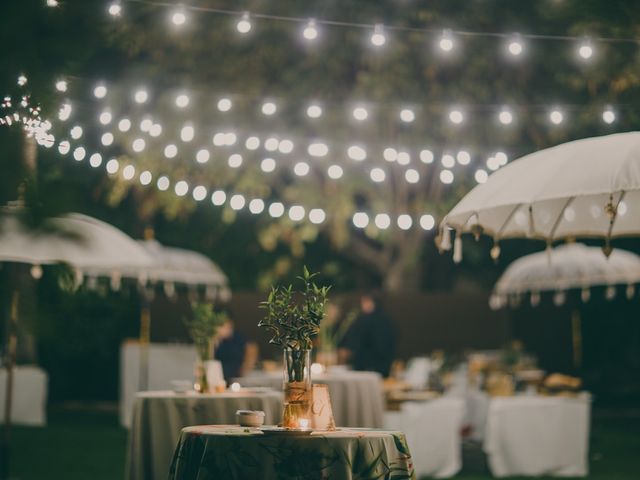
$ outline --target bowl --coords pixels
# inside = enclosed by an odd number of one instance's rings
[[[250,410],[236,410],[236,418],[239,425],[249,427],[259,427],[263,425],[265,419],[265,415],[264,411]]]

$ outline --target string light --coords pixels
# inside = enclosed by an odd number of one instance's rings
[[[127,118],[122,118],[118,123],[118,129],[122,132],[126,132],[130,130],[131,126],[131,121]]]
[[[249,150],[257,150],[260,146],[260,140],[259,138],[255,136],[251,136],[246,139],[245,143],[245,147]]]
[[[263,114],[269,116],[275,114],[277,110],[277,105],[273,102],[269,101],[262,104],[261,110]]]
[[[410,154],[406,151],[399,151],[397,154],[396,160],[399,165],[407,165],[410,163],[411,159]]]
[[[106,163],[106,169],[107,173],[114,175],[119,169],[119,163],[117,159],[113,158]]]
[[[283,216],[285,211],[285,209],[284,205],[280,202],[274,202],[270,204],[268,211],[269,215],[274,218],[279,218]]]
[[[509,41],[507,45],[507,50],[510,55],[514,57],[519,57],[523,53],[524,49],[524,45],[521,37],[519,34],[515,34]]]
[[[510,125],[513,121],[513,115],[509,109],[503,107],[503,109],[499,112],[498,116],[499,122],[503,125]]]
[[[58,0],[46,0],[46,5],[49,7],[55,7],[59,6],[59,4]]]
[[[183,7],[180,7],[171,14],[171,20],[172,24],[178,27],[182,26],[186,23],[186,19],[187,20],[185,11]]]
[[[217,109],[222,112],[226,112],[230,110],[232,107],[232,101],[228,98],[225,97],[218,100],[217,105]]]
[[[282,153],[284,154],[288,154],[292,152],[294,148],[294,145],[292,141],[287,139],[283,139],[285,140],[280,141],[278,146],[278,150]]]
[[[184,196],[188,193],[189,189],[189,186],[187,182],[183,180],[180,180],[175,184],[174,189],[175,194],[180,197]]]
[[[314,119],[319,118],[322,114],[322,108],[317,104],[312,104],[307,107],[306,112],[307,116],[310,118]]]
[[[249,13],[245,12],[244,14],[243,12],[241,19],[237,22],[236,27],[236,28],[239,33],[244,34],[248,33],[252,29],[252,25],[250,21]]]
[[[161,176],[157,181],[157,186],[158,190],[163,191],[167,191],[170,186],[170,182],[167,176]]]
[[[612,124],[616,120],[616,116],[615,112],[611,106],[607,106],[603,112],[602,114],[602,118],[604,122],[608,124]]]
[[[311,41],[313,41],[317,39],[318,35],[318,31],[316,26],[316,22],[314,19],[310,19],[303,31],[303,36],[306,40]]]
[[[442,183],[447,185],[452,183],[454,179],[454,175],[452,171],[446,169],[441,171],[439,176]]]
[[[139,181],[141,185],[145,186],[149,185],[152,181],[153,177],[150,171],[147,170],[142,172],[139,177]]]
[[[177,157],[176,156],[178,152],[177,146],[173,144],[170,144],[165,147],[163,152],[165,157],[168,159],[173,159],[171,158]]]
[[[79,126],[74,126],[70,131],[70,135],[72,139],[76,140],[82,137],[83,133],[83,129]]]
[[[102,163],[103,159],[102,160],[102,155],[99,153],[94,153],[89,157],[89,162],[90,166],[94,168],[98,168]]]
[[[316,142],[309,145],[308,150],[309,155],[316,157],[323,157],[327,155],[329,150],[327,145],[324,143],[320,142]]]
[[[343,175],[343,168],[338,165],[332,165],[328,168],[327,173],[330,178],[335,180],[340,179]]]
[[[194,188],[192,192],[192,197],[193,197],[195,201],[200,201],[204,200],[207,196],[207,188],[201,185],[199,185],[195,187]]]
[[[153,125],[153,120],[152,122],[151,118],[147,117],[142,120],[139,127],[142,132],[149,132],[149,131]]]
[[[132,147],[133,151],[138,153],[143,151],[145,149],[146,145],[146,144],[145,140],[141,138],[136,138],[132,143]]]
[[[319,208],[314,208],[309,211],[309,213],[308,217],[310,222],[317,225],[317,224],[321,224],[325,221],[326,217],[326,214],[324,210]]]
[[[594,50],[591,41],[587,38],[582,41],[578,48],[578,54],[581,59],[585,60],[589,60],[593,56]]]
[[[55,86],[56,90],[60,92],[66,92],[68,88],[68,85],[66,81],[64,80],[58,80],[57,82],[56,80]]]
[[[249,203],[249,211],[253,214],[259,214],[263,212],[265,207],[264,201],[262,199],[256,198],[257,199],[252,199]]]
[[[175,103],[178,108],[185,108],[189,105],[190,101],[189,96],[183,93],[178,95],[175,100]]]
[[[61,141],[58,146],[58,150],[60,154],[65,155],[69,153],[70,149],[70,143],[67,141]]]
[[[99,99],[103,99],[106,95],[107,93],[107,89],[105,85],[101,84],[95,87],[93,91],[94,96]]]
[[[371,44],[376,47],[381,47],[386,43],[386,39],[383,26],[380,24],[376,24],[374,27],[374,31],[370,38]]]
[[[221,190],[217,190],[212,193],[211,198],[212,205],[219,206],[223,205],[226,201],[226,197],[227,197],[225,192]]]
[[[180,137],[183,142],[191,142],[193,139],[195,135],[195,130],[193,126],[189,124],[188,124],[184,126],[183,126],[180,132]]]
[[[303,206],[298,205],[294,205],[289,208],[288,217],[293,221],[300,221],[304,219],[305,214],[305,210]]]
[[[420,222],[419,220],[420,225],[423,229],[428,231],[433,229],[435,225],[435,219],[432,215],[428,214],[425,214],[420,217]]]
[[[155,137],[159,137],[162,133],[162,126],[159,124],[154,124],[150,127],[149,132],[148,132],[150,136]]]
[[[549,118],[551,122],[555,125],[558,125],[562,123],[564,119],[564,116],[562,112],[558,109],[553,109],[549,114]]]
[[[352,160],[359,161],[363,161],[367,158],[367,154],[365,149],[361,146],[357,145],[351,145],[347,150],[347,154]]]
[[[112,116],[111,112],[107,111],[105,111],[100,114],[99,119],[100,123],[103,125],[108,125],[112,120]]]
[[[400,120],[406,123],[410,123],[414,121],[415,119],[415,114],[413,110],[409,109],[402,109],[400,113]]]
[[[132,180],[135,175],[135,167],[132,165],[127,165],[122,171],[122,175],[125,180]]]
[[[120,16],[122,12],[122,7],[119,1],[113,1],[108,7],[108,12],[110,16],[116,17]]]
[[[498,170],[500,167],[500,162],[495,156],[491,156],[487,159],[486,164],[489,169],[493,171]]]
[[[383,159],[388,162],[393,162],[397,160],[398,153],[397,150],[391,147],[388,147],[383,150]]]
[[[205,149],[200,149],[196,154],[196,161],[201,164],[207,163],[208,162],[210,158],[210,154],[209,150]]]
[[[418,183],[420,179],[420,175],[418,171],[414,169],[408,169],[405,173],[405,178],[408,183],[414,184]]]
[[[77,147],[73,152],[73,156],[76,161],[81,161],[85,158],[86,154],[86,152],[85,148],[81,147]]]
[[[429,164],[433,163],[434,157],[433,151],[426,149],[420,151],[419,157],[422,163]]]
[[[274,159],[272,158],[266,158],[262,160],[260,167],[262,171],[266,173],[270,173],[274,171],[276,167],[276,163]]]
[[[352,113],[355,120],[362,121],[366,120],[368,117],[368,111],[363,107],[355,107]]]
[[[452,155],[448,154],[444,154],[441,159],[441,163],[444,168],[450,169],[454,167],[456,162],[455,163],[455,159]]]
[[[139,104],[142,104],[147,102],[149,96],[147,90],[145,89],[139,89],[135,91],[134,96],[134,101]]]
[[[454,47],[454,43],[451,32],[450,30],[444,30],[438,44],[439,47],[442,52],[448,53],[452,51]]]
[[[457,109],[454,109],[449,112],[449,120],[453,123],[457,125],[461,124],[464,120],[464,115],[461,110]]]
[[[108,132],[105,132],[101,137],[101,142],[104,146],[108,146],[112,145],[114,141],[114,137],[112,133]]]
[[[471,156],[470,153],[464,150],[462,150],[457,153],[456,158],[459,164],[465,166],[469,164],[471,160]]]
[[[228,159],[228,163],[229,167],[234,168],[238,168],[242,165],[243,161],[243,157],[239,154],[231,154]]]
[[[357,212],[353,214],[352,220],[353,224],[358,228],[362,229],[367,227],[369,223],[369,216],[364,212]]]
[[[264,146],[265,150],[272,152],[278,150],[279,142],[277,138],[272,137],[265,139]]]
[[[373,168],[370,173],[370,177],[373,182],[379,183],[384,182],[385,178],[386,180],[386,175],[385,171],[380,168]]]
[[[294,167],[294,173],[298,176],[305,176],[309,173],[310,169],[308,163],[302,161],[297,163],[296,163]]]
[[[375,216],[374,221],[376,227],[382,230],[385,230],[390,227],[391,223],[391,220],[389,215],[385,213],[380,213]]]
[[[402,214],[398,216],[397,220],[397,224],[400,229],[404,230],[408,230],[412,227],[413,221],[410,215],[406,214]]]

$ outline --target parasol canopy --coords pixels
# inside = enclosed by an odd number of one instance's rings
[[[520,158],[491,175],[486,183],[476,186],[441,221],[439,244],[441,249],[450,249],[450,229],[456,230],[457,244],[454,249],[454,258],[459,261],[461,257],[460,234],[469,232],[477,236],[484,234],[494,237],[495,246],[492,255],[495,259],[499,254],[498,241],[508,238],[530,238],[543,240],[549,245],[556,241],[583,237],[604,238],[604,250],[607,255],[611,253],[610,238],[640,234],[640,132],[629,132],[574,141],[536,152]]]

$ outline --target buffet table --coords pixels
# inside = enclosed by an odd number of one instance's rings
[[[424,476],[440,478],[450,477],[454,475],[460,470],[462,465],[461,438],[460,433],[465,412],[465,403],[463,399],[450,397],[443,397],[434,400],[418,402],[406,402],[401,405],[400,411],[389,411],[385,413],[385,428],[401,431],[405,434],[409,446],[413,454],[413,459],[416,476],[420,479]]]
[[[169,480],[188,480],[209,479],[214,480],[249,479],[274,480],[287,478],[304,479],[326,478],[341,479],[380,478],[415,479],[410,452],[403,434],[399,432],[362,429],[340,429],[334,432],[314,432],[310,434],[284,434],[264,433],[257,429],[234,426],[195,426],[183,429],[174,456],[169,476]]]
[[[11,414],[11,420],[13,424],[32,426],[46,426],[46,410],[48,379],[46,372],[40,368],[35,366],[16,366],[14,369],[12,409]],[[0,368],[0,412],[4,412],[5,404],[5,397],[7,385],[7,372],[5,368]],[[4,422],[4,414],[0,415],[0,423]]]
[[[382,428],[384,423],[384,399],[381,376],[374,372],[342,371],[338,373],[312,374],[312,383],[327,384],[329,389],[336,426],[351,427]],[[248,376],[237,379],[242,386],[253,387],[262,386],[282,390],[282,372],[256,372]]]
[[[516,475],[538,476],[542,475],[565,476],[586,476],[588,472],[588,452],[591,398],[587,393],[577,397],[555,397],[533,396],[497,397],[490,400],[484,443],[484,449],[488,456],[489,465],[493,475],[497,477]]]
[[[281,392],[269,391],[253,392],[249,391],[229,392],[213,394],[175,393],[170,391],[140,392],[136,398],[130,432],[126,471],[126,477],[131,480],[156,479],[166,478],[174,449],[180,437],[180,432],[183,427],[202,424],[223,424],[236,423],[235,411],[239,409],[260,410],[265,411],[265,422],[271,424],[279,422],[281,418],[283,398]]]

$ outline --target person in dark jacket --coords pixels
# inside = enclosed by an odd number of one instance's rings
[[[394,326],[379,304],[378,300],[374,294],[363,294],[360,299],[361,313],[354,321],[345,335],[340,347],[339,355],[342,361],[351,364],[354,370],[369,371],[376,371],[385,377],[389,376],[391,365],[394,359],[396,334]]]
[[[240,333],[234,327],[233,317],[229,314],[226,322],[219,328],[215,338],[214,347],[214,358],[222,362],[223,373],[225,380],[228,384],[234,379],[242,376],[248,373],[254,366],[257,359],[257,347],[254,342],[250,342]]]

